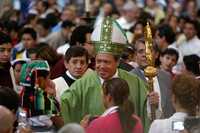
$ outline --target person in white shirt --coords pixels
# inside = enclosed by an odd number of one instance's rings
[[[184,25],[184,29],[183,29],[185,37],[186,37],[186,40],[178,46],[175,46],[179,52],[179,57],[180,57],[177,64],[173,69],[174,73],[178,74],[182,72],[183,70],[184,72],[183,57],[186,56],[187,56],[195,54],[199,56],[200,58],[200,40],[197,35],[197,31],[199,26],[198,22],[194,20],[186,19],[186,21]],[[171,45],[172,47],[174,46],[172,45]]]
[[[197,113],[197,109],[199,105],[200,101],[199,99],[200,95],[199,90],[200,92],[199,85],[200,85],[199,82],[194,76],[185,74],[180,74],[182,75],[178,75],[173,82],[172,89],[172,99],[173,105],[176,111],[170,118],[166,119],[158,119],[152,122],[149,132],[150,133],[176,133],[184,130],[183,125],[184,119],[188,116],[195,116]],[[177,123],[180,126],[178,127],[177,128]]]
[[[118,20],[117,18],[117,21],[122,28],[126,30],[129,30],[136,22],[137,18],[139,15],[139,9],[135,3],[131,1],[127,1],[123,7],[124,13]]]
[[[184,56],[188,55],[197,54],[200,58],[200,40],[197,35],[198,26],[198,22],[197,21],[188,19],[187,21],[186,19],[186,22],[184,26],[184,33],[186,37],[186,41],[179,47],[179,51],[183,57]]]

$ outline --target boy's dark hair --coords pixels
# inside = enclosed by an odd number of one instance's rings
[[[19,28],[19,26],[17,22],[15,21],[6,21],[4,24],[4,26],[5,30],[9,33],[12,31],[18,32]]]
[[[179,57],[179,53],[177,52],[178,51],[173,48],[168,48],[163,51],[165,52],[161,52],[161,55],[162,57],[166,55],[171,55],[171,56],[175,55],[176,57],[176,61],[178,61]]]
[[[19,106],[19,97],[17,93],[12,89],[4,86],[0,86],[0,105],[2,105],[9,109],[10,110],[16,112]]]
[[[51,47],[46,43],[40,42],[42,43],[37,44],[37,47],[33,48],[37,51],[35,51],[36,53],[36,58],[40,58],[44,60],[48,60],[47,61],[50,66],[54,66],[57,62],[59,59],[60,61],[61,55],[59,55],[56,51],[56,50]]]
[[[59,20],[59,18],[54,14],[56,13],[50,13],[48,14],[47,14],[46,18],[50,26],[51,27],[52,27],[56,26]]]
[[[86,34],[88,33],[92,33],[93,30],[89,27],[87,26],[79,26],[73,30],[70,41],[70,46],[78,45],[77,44],[77,42],[81,44],[85,43],[86,41]]]
[[[45,18],[41,18],[37,20],[37,24],[41,25],[44,29],[49,30],[51,28],[50,21],[49,23],[48,19]]]
[[[184,56],[183,59],[186,69],[194,74],[194,75],[199,76],[200,74],[200,70],[199,66],[200,62],[200,57],[194,54],[192,55]]]
[[[172,44],[175,40],[175,33],[174,33],[172,28],[167,24],[163,24],[165,25],[160,25],[157,30],[158,30],[159,34],[157,34],[161,37],[165,37],[166,41],[170,44]]]
[[[42,5],[45,9],[46,11],[48,9],[49,5],[47,1],[43,0],[41,1],[42,3]]]
[[[76,25],[72,22],[68,20],[64,20],[66,21],[63,21],[61,27],[64,28],[70,28]]]
[[[10,36],[0,31],[0,45],[4,44],[11,43],[11,39]]]
[[[86,49],[81,46],[72,46],[66,51],[65,56],[65,61],[68,62],[69,62],[69,60],[73,57],[78,57],[85,56],[86,57],[86,61],[88,64],[89,59],[89,55]]]
[[[37,39],[37,35],[36,31],[32,28],[24,28],[21,33],[21,37],[25,34],[29,34],[35,41]]]

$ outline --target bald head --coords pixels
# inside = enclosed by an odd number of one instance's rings
[[[13,126],[14,120],[14,118],[12,112],[3,106],[0,105],[0,133],[12,133]]]
[[[75,123],[72,123],[68,124],[61,128],[58,133],[85,133],[84,129],[79,125]]]

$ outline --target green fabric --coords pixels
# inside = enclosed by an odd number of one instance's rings
[[[35,110],[43,110],[44,112],[45,108],[45,103],[44,94],[43,96],[44,91],[42,89],[38,88],[37,88],[35,92],[35,98],[36,96],[35,103]]]
[[[101,42],[97,42],[93,41],[94,44],[95,42],[95,47],[96,53],[109,53],[113,55],[120,55],[124,52],[125,48],[126,47],[122,44],[116,43],[112,43],[108,44],[110,43],[102,41]]]
[[[126,34],[124,34],[124,32],[122,28],[120,26],[114,19],[110,17],[106,17],[103,22],[102,27],[101,25],[100,41],[93,41],[95,48],[96,53],[110,53],[114,55],[120,55],[125,51],[123,50],[127,47],[128,41],[127,44],[121,44],[112,40],[112,34],[113,28],[118,28],[124,36],[126,39]]]
[[[100,82],[99,77],[98,77],[96,72],[91,72],[91,73],[78,80],[73,84],[71,86],[68,90],[65,91],[61,97],[61,110],[65,123],[73,122],[77,122],[79,123],[83,117],[87,114],[96,115],[101,115],[104,111],[105,109],[103,105],[102,96],[102,91]],[[140,116],[144,126],[146,132],[148,131],[149,125],[149,121],[147,116],[145,100],[146,99],[147,91],[145,84],[145,83],[136,76],[125,71],[120,69],[118,69],[118,74],[120,78],[124,79],[128,82],[130,89],[130,95],[129,99],[135,104],[135,113],[139,116]]]
[[[49,65],[48,65],[47,61],[41,60],[35,60],[28,63],[24,64],[23,65],[21,71],[20,80],[20,84],[23,86],[31,86],[31,77],[33,73],[33,71],[38,70],[43,70],[50,71]]]

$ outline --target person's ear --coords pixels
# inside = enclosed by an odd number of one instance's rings
[[[76,46],[83,46],[80,44],[82,43],[76,42]]]
[[[176,103],[176,99],[174,94],[172,94],[171,99],[172,103],[175,104]]]
[[[107,100],[108,100],[110,104],[113,100],[112,96],[109,94],[107,96]]]
[[[69,63],[66,61],[64,61],[64,65],[67,70],[69,67]]]
[[[166,41],[166,37],[164,36],[163,35],[162,40]]]
[[[160,56],[159,59],[162,64],[163,61],[163,56]]]

